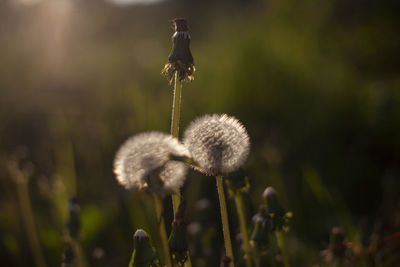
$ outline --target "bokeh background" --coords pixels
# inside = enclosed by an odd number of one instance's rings
[[[33,266],[34,257],[28,240],[27,225],[35,225],[47,266],[60,266],[66,222],[68,218],[68,200],[73,194],[78,196],[82,224],[81,241],[86,262],[91,266],[127,266],[132,250],[132,235],[137,228],[144,228],[156,239],[152,201],[146,194],[129,192],[117,183],[112,172],[113,157],[120,144],[130,135],[148,130],[169,131],[172,96],[172,89],[160,74],[170,52],[173,29],[169,20],[176,17],[188,18],[192,39],[191,48],[197,69],[194,82],[184,84],[181,120],[181,131],[197,116],[213,113],[227,113],[240,119],[247,128],[252,140],[251,154],[244,167],[252,186],[245,198],[249,225],[262,200],[260,196],[265,187],[274,185],[285,209],[293,212],[290,232],[286,234],[290,260],[293,266],[309,266],[318,262],[319,252],[327,247],[331,227],[342,227],[347,239],[357,246],[368,247],[373,236],[383,238],[400,229],[400,36],[399,5],[397,1],[347,0],[292,0],[150,1],[137,4],[122,0],[2,0],[0,6],[0,266]],[[187,200],[191,248],[195,266],[217,266],[223,249],[214,179],[191,172],[182,191]],[[9,167],[16,155],[32,170],[26,193]],[[233,200],[229,204],[233,235],[239,231]],[[23,196],[28,192],[34,218],[27,217]],[[166,198],[166,220],[171,221],[171,201]]]

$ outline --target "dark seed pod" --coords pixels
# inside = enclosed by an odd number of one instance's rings
[[[178,74],[178,78],[180,81],[185,80],[194,80],[193,73],[195,70],[193,57],[189,48],[190,42],[190,36],[188,30],[187,20],[179,18],[173,20],[175,31],[174,35],[172,36],[173,42],[173,47],[171,52],[168,58],[168,62],[165,66],[161,73],[168,77],[167,78],[171,84],[176,71]]]

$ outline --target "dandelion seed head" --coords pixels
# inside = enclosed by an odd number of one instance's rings
[[[205,173],[214,175],[232,172],[239,168],[244,162],[249,154],[250,144],[249,137],[245,128],[236,118],[223,114],[215,114],[213,115],[206,115],[197,119],[190,124],[184,134],[184,144],[190,152],[193,158]]]
[[[154,193],[168,193],[182,186],[187,172],[187,167],[184,163],[170,160],[170,155],[179,156],[189,156],[187,149],[175,138],[168,134],[157,132],[149,132],[136,135],[131,137],[121,146],[116,154],[114,162],[114,171],[117,181],[126,188],[145,189]]]

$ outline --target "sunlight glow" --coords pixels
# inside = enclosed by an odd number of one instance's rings
[[[114,4],[120,6],[125,6],[139,4],[145,4],[143,5],[154,4],[159,3],[164,1],[166,0],[106,0],[106,1]]]

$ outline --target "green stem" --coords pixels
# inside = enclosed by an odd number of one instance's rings
[[[192,265],[189,251],[187,251],[187,258],[184,264],[184,267],[192,267]]]
[[[18,198],[21,206],[22,214],[24,220],[29,242],[30,246],[32,250],[35,266],[40,267],[46,267],[46,263],[43,256],[38,236],[35,225],[35,221],[32,209],[29,195],[28,184],[28,179],[18,182],[17,181],[17,186]]]
[[[280,248],[283,260],[284,266],[285,267],[289,267],[289,263],[286,249],[285,244],[285,243],[282,231],[276,231],[276,237],[278,241],[278,244]]]
[[[261,256],[260,255],[260,251],[257,243],[253,242],[252,243],[252,250],[254,254],[254,259],[255,265],[256,267],[260,267]]]
[[[179,129],[180,115],[181,103],[182,87],[182,83],[183,82],[179,81],[178,75],[178,71],[176,71],[175,74],[174,82],[173,101],[172,109],[171,130],[171,135],[179,139]],[[181,198],[179,189],[177,189],[174,194],[172,194],[173,209],[174,215],[177,211],[180,203],[180,198]]]
[[[84,254],[83,249],[79,241],[73,238],[71,238],[70,243],[72,245],[76,260],[77,267],[87,267],[88,265],[87,261]]]
[[[154,194],[154,199],[156,208],[156,212],[158,225],[158,232],[161,240],[163,252],[164,254],[164,263],[165,261],[167,267],[173,267],[172,263],[169,249],[167,233],[166,232],[165,224],[164,219],[162,215],[163,207],[162,199]]]
[[[182,83],[179,79],[178,71],[176,71],[175,74],[174,82],[173,101],[172,109],[171,130],[171,135],[176,138],[179,139],[179,135],[180,113],[181,108],[182,88]],[[181,198],[181,194],[179,189],[176,189],[172,196],[173,212],[175,215],[177,211],[180,204]],[[187,259],[185,262],[185,266],[188,267],[192,267],[189,250],[187,253]]]
[[[230,258],[232,260],[229,265],[234,267],[234,261],[230,234],[228,216],[226,202],[224,192],[223,184],[222,175],[217,175],[216,178],[217,189],[219,198],[220,205],[221,217],[223,229],[223,233],[226,252],[226,256]]]
[[[243,200],[241,192],[239,192],[235,194],[235,200],[239,219],[240,229],[241,227],[242,238],[244,246],[246,262],[246,267],[251,267],[252,265],[252,261],[251,252],[248,234],[247,229],[244,209],[243,204]]]

